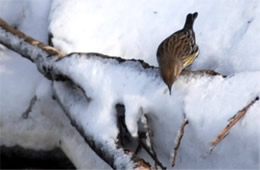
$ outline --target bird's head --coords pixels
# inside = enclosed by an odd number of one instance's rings
[[[171,95],[172,84],[173,84],[176,79],[176,78],[173,74],[172,72],[168,72],[164,74],[163,79],[169,90],[169,94]]]
[[[183,68],[182,65],[181,61],[177,60],[173,62],[168,62],[168,64],[167,64],[162,67],[160,67],[161,75],[162,78],[165,83],[168,87],[170,95],[171,95],[172,84],[173,84],[181,72]],[[170,63],[172,64],[169,64]]]

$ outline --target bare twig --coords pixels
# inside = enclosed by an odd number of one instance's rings
[[[35,61],[34,59],[39,57],[35,55],[35,49],[37,49],[39,54],[45,53],[47,55],[53,55],[61,57],[63,57],[67,54],[57,49],[43,43],[32,38],[17,30],[13,28],[0,18],[0,43],[13,50],[30,60]],[[28,46],[33,47],[35,48],[28,48]],[[19,39],[19,41],[13,41],[17,39]]]
[[[35,95],[31,100],[29,106],[26,110],[26,111],[22,113],[22,117],[23,119],[27,119],[29,115],[29,114],[32,110],[32,108],[34,105],[37,99],[37,98]]]
[[[157,170],[157,165],[161,167],[162,169],[166,169],[166,168],[159,160],[156,152],[155,151],[153,146],[154,146],[152,138],[153,134],[152,136],[152,131],[151,122],[149,116],[146,114],[144,114],[144,116],[146,127],[145,125],[147,133],[147,135],[146,133],[147,139],[146,145],[147,147],[149,143],[150,145],[150,149],[151,153],[150,155],[155,161],[155,167]]]
[[[166,168],[159,160],[155,151],[153,147],[152,134],[152,130],[150,122],[150,120],[147,114],[143,114],[141,117],[141,119],[139,121],[138,144],[137,148],[135,152],[136,153],[142,148],[146,149],[145,150],[151,157],[155,162],[155,169],[157,169],[157,165],[161,167],[162,169],[166,169]]]
[[[182,138],[184,134],[184,129],[187,124],[188,124],[188,120],[185,118],[181,125],[180,130],[179,128],[178,134],[176,138],[176,144],[175,144],[173,156],[172,167],[174,167],[176,163],[177,157],[178,152]]]
[[[143,147],[145,150],[151,157],[155,162],[155,167],[157,165],[161,167],[162,169],[166,169],[166,168],[159,160],[156,153],[151,150],[147,145],[148,144],[146,144],[141,140],[143,139],[140,139],[140,143],[141,147]]]
[[[187,70],[183,70],[181,73],[181,75],[196,75],[196,74],[200,75],[205,74],[211,76],[219,76],[217,75],[224,77],[225,79],[226,75],[223,75],[213,70],[203,70],[193,71]]]
[[[258,100],[259,100],[259,97],[257,97],[253,100],[246,106],[235,115],[233,117],[223,130],[218,134],[216,138],[211,141],[211,147],[209,153],[210,154],[217,145],[219,143],[228,135],[230,129],[243,117],[251,106]]]

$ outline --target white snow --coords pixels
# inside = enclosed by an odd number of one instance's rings
[[[240,73],[225,79],[220,76],[212,77],[202,76],[187,77],[189,76],[181,76],[173,85],[174,92],[172,96],[169,96],[168,91],[164,92],[167,87],[157,78],[159,73],[155,70],[143,70],[137,65],[131,64],[131,62],[120,64],[110,59],[105,59],[101,60],[94,56],[87,60],[85,56],[80,57],[75,54],[58,62],[58,68],[71,77],[82,87],[86,90],[87,95],[93,100],[89,105],[81,105],[80,109],[74,103],[70,106],[79,110],[75,113],[84,112],[76,116],[78,122],[82,122],[84,129],[88,129],[97,139],[108,141],[116,139],[117,134],[114,117],[114,111],[111,107],[117,102],[124,102],[126,109],[126,123],[133,136],[137,136],[137,122],[141,116],[140,109],[145,113],[153,117],[153,128],[155,132],[154,140],[158,153],[165,156],[164,164],[170,166],[170,154],[169,149],[175,145],[173,140],[183,119],[185,114],[190,123],[186,131],[182,144],[188,156],[192,156],[188,162],[194,162],[187,165],[183,159],[183,164],[176,165],[177,168],[209,168],[213,167],[224,168],[253,168],[258,163],[257,152],[248,152],[251,150],[259,150],[259,146],[253,143],[259,143],[259,117],[257,110],[251,109],[241,123],[234,127],[229,141],[219,146],[214,150],[213,158],[209,160],[202,159],[207,153],[210,146],[209,144],[226,125],[228,121],[234,114],[245,106],[260,93],[260,80],[256,79],[260,72],[250,73]],[[247,157],[251,160],[237,162],[232,159],[224,159],[218,156],[228,153],[235,157],[234,160],[241,160]],[[249,133],[252,135],[246,135],[248,140],[235,141]],[[243,155],[232,155],[237,151],[243,153]],[[249,132],[245,127],[257,129]],[[118,78],[117,73],[127,76]],[[184,146],[191,146],[195,147],[191,149]],[[191,137],[196,139],[185,141]],[[187,132],[191,129],[194,134]],[[252,120],[251,116],[255,117],[255,121]],[[84,70],[93,70],[89,72]],[[105,134],[103,134],[105,128]]]
[[[138,64],[131,62],[119,63],[115,60],[93,57],[86,59],[75,54],[58,62],[56,67],[61,70],[82,86],[92,101],[88,104],[72,101],[69,107],[75,115],[76,121],[83,126],[86,131],[94,136],[99,141],[109,143],[116,140],[118,131],[116,125],[114,104],[120,103],[124,104],[126,109],[126,125],[133,136],[137,136],[137,122],[143,112],[152,118],[154,148],[163,164],[171,168],[172,151],[175,143],[175,138],[185,114],[189,121],[182,140],[175,168],[240,169],[260,169],[260,145],[260,102],[256,102],[248,111],[244,118],[232,128],[228,136],[216,147],[211,155],[207,155],[211,141],[227,124],[229,119],[256,97],[260,95],[260,62],[258,42],[260,38],[258,31],[260,27],[260,14],[259,1],[238,1],[213,0],[209,2],[204,0],[178,0],[174,1],[144,0],[129,1],[105,0],[92,1],[88,0],[55,0],[51,1],[27,0],[18,1],[14,0],[0,0],[0,16],[13,26],[37,39],[47,43],[48,29],[54,35],[53,42],[56,47],[66,52],[97,52],[125,58],[133,58],[142,59],[152,65],[157,65],[156,58],[156,50],[161,41],[174,32],[182,28],[187,13],[197,11],[199,15],[194,26],[197,42],[200,48],[200,55],[191,67],[192,70],[211,69],[230,76],[226,78],[202,76],[180,76],[173,86],[171,97],[166,86],[159,77],[158,70],[144,69]],[[52,98],[52,90],[51,83],[39,74],[34,64],[0,45],[0,145],[6,145],[11,146],[16,144],[26,147],[38,149],[49,149],[59,145],[78,168],[90,169],[95,168],[110,168],[104,162],[95,155],[71,125],[59,106]],[[31,99],[36,95],[38,100],[27,120],[22,119],[21,115],[28,106]],[[62,90],[58,84],[54,83],[55,88]],[[59,94],[66,100],[66,95]],[[151,160],[145,155],[145,160]]]

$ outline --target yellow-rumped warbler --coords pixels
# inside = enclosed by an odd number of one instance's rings
[[[187,15],[186,20],[184,27],[180,30],[174,33],[164,40],[159,46],[157,50],[157,58],[159,66],[160,73],[163,80],[167,85],[169,89],[170,95],[171,93],[171,88],[173,83],[182,71],[185,68],[192,64],[194,60],[195,60],[199,53],[199,48],[196,43],[195,38],[195,34],[193,30],[193,26],[194,22],[198,15],[197,11],[195,13]]]

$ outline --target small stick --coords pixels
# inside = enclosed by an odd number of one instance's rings
[[[135,153],[137,153],[142,147],[146,151],[155,162],[155,169],[157,169],[157,164],[162,169],[166,169],[166,168],[159,160],[155,151],[153,147],[152,132],[152,130],[149,117],[147,117],[149,116],[145,114],[141,117],[142,121],[141,121],[144,127],[143,127],[144,132],[139,132],[139,136],[138,139],[139,139],[137,148]]]
[[[211,141],[211,147],[209,153],[210,154],[217,145],[219,143],[227,136],[230,129],[243,117],[251,106],[258,100],[259,100],[259,97],[257,97],[246,106],[235,115],[232,118],[228,124],[219,134],[216,138]]]
[[[29,106],[26,110],[26,111],[22,113],[22,117],[23,119],[27,119],[29,115],[29,114],[32,110],[32,108],[34,105],[37,99],[37,98],[35,95],[31,100]]]
[[[166,169],[166,168],[159,160],[157,156],[157,154],[154,149],[153,145],[152,134],[152,129],[150,121],[150,117],[149,119],[148,115],[145,114],[144,117],[146,121],[146,125],[147,137],[149,141],[148,143],[150,144],[150,151],[153,153],[149,153],[149,149],[147,148],[146,150],[155,161],[155,169],[159,169],[157,167],[157,165],[161,167],[161,169]],[[145,145],[147,145],[146,143]]]
[[[228,77],[225,75],[223,75],[213,70],[204,70],[206,69],[202,70],[193,71],[187,70],[183,70],[181,74],[183,75],[198,74],[205,74],[211,76],[219,76],[219,75],[223,77],[224,78]]]
[[[177,157],[178,152],[182,138],[184,134],[184,130],[185,126],[189,123],[187,119],[183,119],[185,120],[183,121],[177,135],[176,140],[176,144],[175,144],[173,156],[172,167],[174,167],[176,163]]]
[[[162,163],[159,161],[155,152],[153,154],[147,145],[141,140],[143,139],[140,139],[140,144],[151,157],[155,162],[155,165],[157,165],[161,167],[162,169],[166,169],[166,167],[164,167]]]

